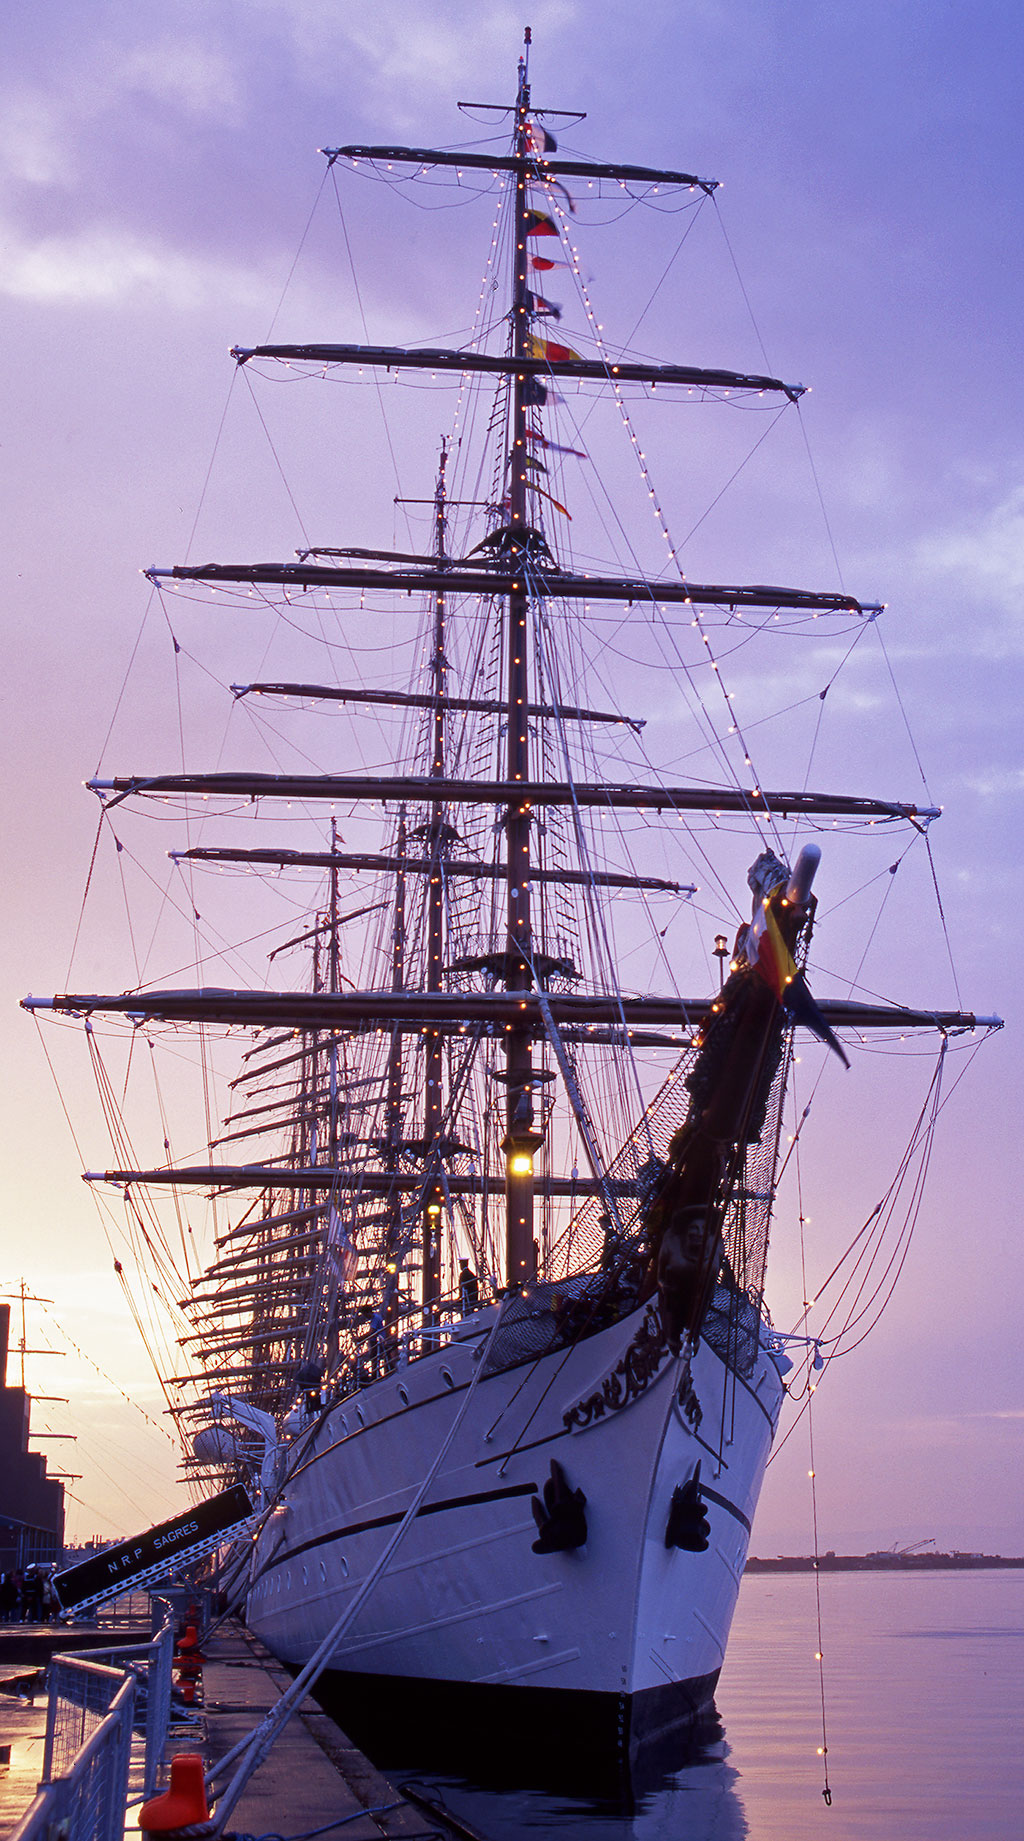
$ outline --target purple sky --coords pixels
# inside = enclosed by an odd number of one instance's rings
[[[588,156],[679,165],[724,181],[720,212],[757,324],[755,337],[720,234],[683,253],[634,343],[663,359],[764,368],[814,386],[801,414],[847,588],[886,603],[883,656],[873,636],[831,707],[811,783],[894,797],[923,796],[908,723],[932,798],[948,810],[931,835],[963,1007],[1007,1017],[950,1099],[902,1284],[871,1340],[828,1374],[814,1409],[822,1545],[871,1546],[935,1536],[940,1545],[1024,1551],[1021,1508],[1020,1004],[1020,741],[1024,493],[1020,366],[1022,160],[1017,89],[1024,31],[1005,4],[865,4],[843,15],[805,3],[650,4],[638,30],[633,7],[550,0],[532,9],[534,101],[589,112],[570,140]],[[73,1402],[35,1409],[35,1427],[80,1432],[78,1445],[46,1445],[53,1462],[81,1472],[70,1531],[114,1536],[174,1510],[172,1447],[153,1427],[163,1405],[112,1270],[113,1251],[78,1171],[109,1161],[79,1029],[45,1031],[79,1140],[74,1145],[22,994],[128,986],[132,951],[170,973],[177,961],[151,948],[157,900],[129,938],[117,863],[102,851],[68,981],[97,820],[88,774],[178,766],[174,661],[139,568],[191,554],[224,559],[287,553],[301,539],[228,357],[230,343],[258,341],[271,326],[323,174],[316,147],[364,138],[443,146],[484,132],[455,111],[456,98],[509,98],[523,17],[508,5],[379,5],[354,27],[351,7],[315,0],[250,0],[246,6],[39,4],[9,18],[0,90],[0,297],[4,328],[5,917],[4,1291],[22,1279],[53,1303],[30,1322],[30,1346],[84,1351],[29,1362],[29,1387]],[[488,205],[427,215],[349,178],[343,196],[371,338],[442,343],[472,317]],[[695,538],[689,573],[833,587],[836,573],[797,422],[774,451]],[[924,1061],[859,1057],[850,1076],[828,1069],[840,1134],[807,1157],[819,1193],[808,1232],[813,1277],[884,1189],[897,1136],[921,1100]],[[285,405],[278,456],[310,496],[321,541],[392,541],[394,480],[370,404],[306,390],[295,400],[313,419],[314,445]],[[920,1004],[957,1001],[927,865],[921,852],[872,946],[872,988]],[[621,266],[596,222],[580,226],[582,261],[608,335],[624,341],[679,238],[675,219],[647,214]],[[337,220],[319,212],[277,323],[281,336],[365,337]],[[184,613],[179,671],[206,764],[215,765],[225,716],[215,686],[256,666],[259,635],[240,648],[238,630]],[[769,1471],[754,1551],[805,1550],[811,1545],[805,1426]],[[662,427],[651,424],[651,468],[680,531],[705,488]],[[789,1323],[800,1297],[792,1206],[776,1224],[776,1321]],[[818,944],[817,989],[859,953],[842,915]],[[430,491],[437,413],[419,406],[428,446],[402,465],[401,490]],[[151,868],[180,839],[148,830]],[[233,400],[206,498],[200,499],[229,393]],[[789,664],[806,691],[828,670]]]

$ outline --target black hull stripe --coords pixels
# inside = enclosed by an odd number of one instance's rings
[[[250,1588],[271,1571],[298,1558],[303,1554],[325,1545],[366,1532],[397,1524],[402,1519],[403,1511],[350,1524],[276,1553],[254,1575]],[[531,1482],[493,1491],[481,1492],[428,1504],[420,1508],[417,1518],[485,1503],[538,1494],[538,1484]],[[751,1534],[753,1525],[741,1509],[722,1494],[702,1483],[701,1496],[725,1510]]]
[[[737,1506],[724,1496],[706,1485],[702,1480],[699,1486],[701,1496],[721,1507],[743,1526],[749,1535],[752,1531],[752,1524],[748,1518]]]
[[[696,1443],[704,1449],[714,1460],[719,1469],[729,1470],[730,1466],[722,1451],[717,1448],[702,1437],[696,1430],[692,1430],[691,1435]]]
[[[349,1524],[275,1553],[254,1576],[250,1588],[267,1573],[311,1550],[361,1533],[395,1525],[402,1521],[405,1510]],[[423,1505],[418,1511],[415,1520],[439,1513],[511,1498],[537,1495],[539,1487],[534,1481],[497,1490],[476,1493]]]

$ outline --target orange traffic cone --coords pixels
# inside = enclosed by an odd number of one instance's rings
[[[199,1754],[179,1753],[171,1758],[169,1787],[165,1792],[144,1804],[139,1813],[139,1828],[143,1833],[164,1835],[210,1821],[205,1787],[203,1760]]]

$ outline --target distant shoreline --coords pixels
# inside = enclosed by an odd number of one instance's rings
[[[843,1555],[831,1551],[818,1556],[777,1556],[773,1558],[748,1557],[745,1570],[752,1573],[828,1571],[913,1571],[1011,1569],[1024,1567],[1024,1556],[1008,1557],[955,1551],[951,1553],[926,1553],[875,1552],[862,1555]]]

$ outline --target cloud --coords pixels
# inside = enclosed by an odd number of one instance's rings
[[[151,113],[154,103],[186,119],[214,122],[220,127],[235,127],[244,119],[244,98],[236,58],[213,43],[168,35],[130,46],[103,36],[90,41],[86,56],[67,55],[51,86],[45,88],[27,80],[10,80],[4,88],[0,116],[0,169],[8,178],[33,187],[75,187],[81,176],[81,141],[84,133],[122,118],[133,103]]]
[[[954,1416],[942,1415],[923,1415],[890,1422],[894,1430],[898,1430],[909,1440],[919,1440],[930,1437],[943,1439],[964,1437],[968,1425],[982,1426],[1015,1425],[1024,1420],[1024,1408],[967,1410]]]
[[[237,125],[244,115],[242,90],[238,80],[237,60],[211,45],[209,41],[168,36],[118,55],[104,64],[106,102],[127,92],[159,101],[193,117],[217,121],[222,126]]]
[[[41,92],[25,88],[19,93],[5,96],[0,116],[0,169],[13,179],[32,186],[53,185],[64,181],[66,163],[56,107],[52,99]]]
[[[148,291],[173,307],[191,309],[208,300],[227,298],[260,306],[266,299],[266,286],[257,273],[228,268],[217,261],[190,258],[155,239],[145,239],[117,228],[91,227],[69,234],[31,238],[8,226],[0,225],[0,296],[51,306],[67,304],[115,304]]]
[[[898,421],[895,415],[858,418],[847,427],[835,466],[845,497],[857,510],[888,514],[905,499],[908,481]]]
[[[997,605],[1014,614],[1020,614],[1024,584],[1024,487],[1018,487],[968,528],[927,536],[917,545],[916,559],[920,567],[932,574],[956,574],[965,578],[965,585],[986,589]]]
[[[994,767],[982,773],[972,772],[961,775],[961,783],[966,789],[984,797],[1011,797],[1018,799],[1024,791],[1024,769]]]
[[[523,43],[522,9],[512,0],[451,0],[443,10],[408,0],[379,0],[374,9],[362,12],[339,0],[255,0],[255,6],[289,44],[299,63],[301,81],[322,90],[334,74],[339,95],[343,95],[351,57],[354,52],[377,100],[387,97],[391,123],[414,118],[425,97],[466,93],[458,87],[472,77],[491,85],[483,99],[506,100],[515,82],[515,62]],[[539,0],[532,10],[535,34],[552,55],[556,36],[577,22],[579,10],[574,0]],[[504,89],[494,93],[495,73],[508,72]]]

